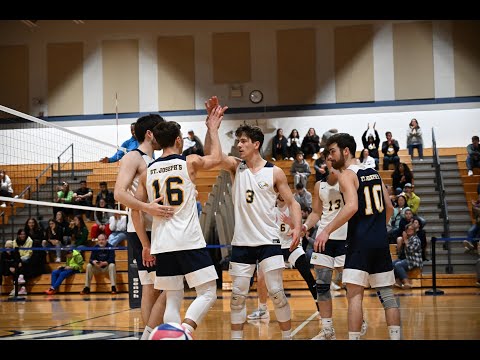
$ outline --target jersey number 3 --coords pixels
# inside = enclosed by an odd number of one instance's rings
[[[183,204],[183,190],[175,185],[183,184],[183,179],[179,177],[171,177],[166,180],[166,193],[169,205],[176,206]],[[155,194],[156,198],[160,197],[160,188],[158,180],[154,180],[152,184],[155,190]]]
[[[384,208],[382,192],[382,187],[379,183],[371,187],[369,186],[364,187],[365,209],[365,215],[372,215],[374,211],[372,207],[372,193],[373,197],[374,203],[378,213],[383,212]]]

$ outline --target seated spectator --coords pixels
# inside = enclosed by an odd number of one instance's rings
[[[73,204],[75,205],[88,206],[92,206],[93,193],[92,189],[88,188],[85,180],[80,181],[80,188],[76,190],[73,196]],[[89,221],[91,218],[91,210],[86,210],[74,209],[74,215],[77,215],[85,213],[85,215]]]
[[[410,183],[413,184],[413,175],[407,164],[403,163],[399,163],[397,167],[395,169],[391,176],[392,178],[392,185],[395,189],[397,195],[403,192],[404,187],[406,183]]]
[[[369,155],[369,151],[366,147],[365,149],[363,149],[360,155],[360,165],[365,169],[369,168],[373,168],[373,170],[377,166],[374,158]]]
[[[34,277],[43,273],[44,269],[39,266],[34,260],[43,255],[43,259],[45,258],[45,254],[43,252],[30,250],[28,249],[33,247],[33,240],[28,236],[24,229],[19,229],[17,232],[17,236],[13,243],[13,248],[22,248],[24,249],[19,249],[19,253],[23,271],[22,272],[26,280]],[[34,257],[34,253],[37,255]]]
[[[7,197],[13,197],[13,190],[12,183],[10,177],[6,174],[4,170],[0,170],[0,196]],[[2,202],[0,206],[2,207],[6,207],[6,203]]]
[[[394,211],[387,225],[387,236],[389,240],[389,243],[396,244],[397,242],[397,238],[401,235],[400,228],[400,222],[402,218],[403,211],[406,206],[406,198],[404,194],[399,194],[396,199],[396,206],[394,207]]]
[[[118,244],[127,239],[127,216],[122,214],[114,213],[109,219],[109,230],[112,232],[108,238],[108,243],[115,248]]]
[[[301,143],[302,143],[297,129],[293,129],[290,134],[287,140],[287,143],[289,160],[293,161],[296,156],[297,153],[301,151]]]
[[[282,128],[278,128],[276,134],[273,138],[272,143],[272,161],[276,161],[278,159],[282,159],[287,160],[288,158],[288,142],[286,137],[284,136]]]
[[[423,160],[423,144],[422,131],[416,119],[412,119],[409,125],[409,129],[407,131],[407,147],[412,160],[413,160],[413,151],[416,147],[417,149],[420,160]]]
[[[69,245],[71,240],[71,229],[63,211],[58,211],[55,215],[55,220],[61,229],[63,235],[62,242],[63,245]]]
[[[404,231],[407,224],[413,223],[414,217],[412,212],[410,208],[409,207],[405,207],[402,212],[401,218],[399,224],[398,234],[399,234],[397,238],[397,249],[399,249],[402,241],[402,235]],[[399,258],[402,258],[400,254],[402,253],[398,250]]]
[[[389,197],[393,206],[396,207],[397,205],[397,194],[396,196],[395,191],[393,187],[394,186],[388,185],[384,185],[386,186]]]
[[[323,150],[320,154],[319,158],[315,160],[314,164],[315,174],[315,182],[322,181],[326,181],[327,177],[328,177],[329,171],[326,163],[325,156]]]
[[[26,287],[24,286],[25,282],[24,276],[22,273],[22,263],[20,258],[20,254],[18,249],[14,248],[14,244],[12,240],[6,241],[4,246],[6,250],[0,253],[0,276],[12,276],[14,287],[9,296],[15,296],[15,286],[17,286],[19,295],[27,295]],[[23,285],[19,288],[18,285]]]
[[[318,158],[318,153],[320,149],[320,140],[314,128],[309,128],[309,129],[302,141],[301,150],[303,151],[305,158],[306,158],[311,155],[314,160]]]
[[[480,194],[476,202],[472,200],[472,212],[475,218],[475,222],[470,228],[467,233],[468,240],[463,241],[466,251],[471,251],[478,252],[478,246],[480,235]]]
[[[112,215],[110,212],[96,210],[94,213],[94,217],[95,223],[91,229],[91,238],[96,239],[100,233],[104,233],[107,238],[111,234],[111,230],[109,228],[109,220]],[[100,208],[109,209],[106,204],[105,200],[100,199],[98,206]]]
[[[71,233],[71,246],[78,248],[82,248],[87,246],[88,234],[88,229],[81,215],[76,215],[72,221],[70,225]]]
[[[61,226],[52,218],[48,220],[48,227],[46,233],[46,239],[42,241],[42,246],[45,248],[56,247],[56,257],[55,262],[60,263],[61,261],[61,249],[63,238],[63,230]]]
[[[295,162],[294,160],[291,167],[290,172],[294,177],[294,188],[298,183],[302,183],[306,188],[307,186],[308,178],[311,173],[310,166],[304,158],[303,151],[296,154]]]
[[[394,285],[399,288],[405,289],[409,289],[413,286],[408,278],[407,270],[408,272],[414,268],[422,268],[423,264],[421,250],[421,242],[417,235],[413,224],[407,224],[405,228],[400,246],[404,248],[405,258],[403,259],[397,259],[393,261],[394,272],[396,280]],[[396,252],[400,252],[399,248]]]
[[[188,132],[188,137],[186,138],[190,141],[188,142],[190,146],[183,151],[182,155],[187,156],[191,154],[196,154],[202,156],[204,156],[204,149],[203,144],[199,137],[195,135],[193,130],[191,128]]]
[[[55,197],[54,202],[65,204],[72,204],[73,202],[73,197],[74,193],[71,189],[70,191],[69,185],[67,182],[63,182],[61,186],[59,188],[56,194],[56,199]],[[72,209],[68,208],[62,208],[54,207],[53,210],[54,210],[53,215],[55,215],[57,211],[62,211],[68,216],[72,214],[74,214],[73,213]]]
[[[466,159],[466,163],[468,171],[468,176],[472,176],[473,174],[473,168],[480,168],[480,152],[479,137],[477,136],[473,136],[472,139],[472,143],[467,146],[467,150],[468,154]]]
[[[26,222],[25,221],[24,229],[27,235],[27,236],[31,238],[33,242],[33,247],[41,247],[43,242],[46,238],[44,230],[39,224],[37,220],[35,218],[31,217],[32,218],[28,218]]]
[[[108,187],[107,182],[103,181],[99,183],[100,189],[100,190],[96,197],[95,205],[98,206],[100,199],[103,198],[106,202],[107,206],[113,209],[115,206],[115,202],[114,195],[112,191],[108,190]]]
[[[389,164],[393,163],[396,168],[400,161],[400,157],[398,155],[399,148],[399,144],[397,140],[393,139],[392,134],[389,130],[385,133],[387,140],[382,143],[382,153],[384,154],[383,163],[383,170],[389,170]]]
[[[312,203],[312,196],[310,192],[306,189],[302,183],[298,183],[296,186],[296,191],[294,195],[295,200],[299,203],[302,209],[311,209]]]
[[[426,254],[427,240],[426,233],[424,229],[425,225],[424,224],[426,223],[417,217],[414,217],[413,224],[415,228],[417,236],[418,236],[421,242],[421,246],[422,258],[423,261],[428,261]]]
[[[362,137],[362,141],[364,149],[368,149],[369,150],[369,154],[374,160],[375,164],[374,168],[378,170],[379,158],[379,148],[380,140],[379,135],[376,129],[375,128],[376,124],[375,122],[373,126],[374,134],[376,135],[369,134],[367,138],[367,132],[368,132],[370,128],[370,127],[369,123],[367,126],[367,130],[363,133]]]
[[[131,138],[123,142],[120,147],[125,148],[126,152],[122,149],[120,149],[113,155],[114,156],[101,158],[99,161],[103,163],[111,163],[119,161],[125,154],[125,153],[135,149],[138,148],[139,144],[136,138],[135,133],[135,124],[137,123],[132,123],[130,126],[131,136],[132,134]]]
[[[83,271],[83,267],[84,261],[83,257],[80,251],[76,249],[68,249],[67,251],[66,266],[60,266],[52,272],[51,277],[51,287],[44,292],[48,295],[54,295],[58,290],[61,284],[66,278],[75,274]],[[78,215],[74,217],[78,217]]]
[[[404,191],[407,202],[407,205],[411,210],[414,215],[417,215],[421,200],[419,196],[418,196],[414,193],[413,188],[414,186],[410,183],[406,183],[404,187]]]
[[[86,269],[85,288],[79,293],[82,295],[90,294],[90,289],[92,276],[99,273],[108,273],[111,284],[111,294],[117,294],[116,285],[116,275],[115,254],[115,250],[108,250],[113,246],[108,243],[104,234],[99,234],[98,239],[98,244],[94,246],[97,250],[92,250],[89,262],[87,265]]]

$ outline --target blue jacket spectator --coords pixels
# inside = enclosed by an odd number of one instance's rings
[[[127,153],[128,152],[137,148],[138,148],[139,144],[135,136],[135,130],[134,132],[135,123],[131,123],[131,131],[132,137],[121,144],[121,148],[126,148]],[[100,162],[105,163],[110,163],[119,161],[125,154],[124,150],[119,149],[113,156],[100,159]]]

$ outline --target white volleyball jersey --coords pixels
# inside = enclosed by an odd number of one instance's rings
[[[150,164],[147,170],[147,179],[146,186],[149,200],[151,201],[163,194],[164,200],[164,205],[171,205],[174,209],[174,216],[168,220],[161,217],[153,217],[151,244],[151,254],[162,253],[176,251],[197,249],[206,247],[206,243],[202,231],[198,217],[195,192],[196,186],[191,180],[188,173],[186,157],[181,155],[172,154],[168,156],[159,158]]]
[[[144,220],[144,224],[146,231],[151,231],[152,227],[152,220],[153,220],[151,215],[143,212],[141,212]],[[131,215],[131,209],[128,209],[128,213],[127,232],[136,232]],[[147,166],[151,163],[154,159],[150,157],[139,149],[135,149],[131,151],[136,151],[140,153]],[[131,185],[127,190],[129,192],[134,195],[138,187],[138,177],[135,177]]]
[[[290,226],[282,221],[281,216],[283,213],[285,216],[289,216],[289,210],[288,206],[281,208],[277,206],[275,209],[276,215],[276,221],[279,228],[279,234],[281,246],[282,250],[283,249],[289,248],[293,239],[291,235],[287,235],[290,230]]]
[[[274,164],[267,162],[264,167],[255,174],[248,168],[244,161],[238,165],[234,181],[232,197],[234,205],[235,227],[232,244],[238,246],[256,246],[277,244],[280,245],[279,234],[279,229],[276,223],[275,207],[276,203],[276,195],[273,182],[273,174]]]
[[[343,207],[345,203],[342,195],[339,189],[339,182],[332,186],[325,182],[320,182],[319,197],[323,204],[322,215],[318,223],[318,227],[317,234],[319,234],[337,215]],[[347,238],[348,222],[330,234],[329,240],[344,240]]]

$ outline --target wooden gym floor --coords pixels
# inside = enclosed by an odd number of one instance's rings
[[[51,296],[37,294],[25,296],[24,300],[13,301],[6,296],[0,297],[0,340],[35,339],[73,339],[77,340],[112,339],[136,340],[140,337],[143,327],[139,309],[129,309],[128,294],[109,295],[105,293],[93,294],[89,296],[73,294],[59,294]],[[394,290],[400,302],[403,339],[408,340],[480,340],[480,288],[463,288],[443,288],[444,295],[434,296],[425,295],[426,288],[407,290]],[[292,332],[295,340],[309,340],[319,332],[319,326],[315,305],[309,292],[301,290],[286,290],[292,311]],[[217,290],[218,300],[194,334],[195,340],[230,340],[230,291]],[[366,289],[364,303],[365,317],[369,324],[365,340],[383,340],[388,338],[383,309],[374,292]],[[275,317],[272,303],[268,300],[270,312],[270,322],[255,321],[245,325],[245,340],[280,340],[281,336]],[[332,291],[334,314],[334,325],[338,340],[347,339],[347,303],[344,290]],[[247,313],[253,311],[257,305],[257,293],[251,290],[247,303]],[[195,296],[194,292],[186,291],[182,315]]]

